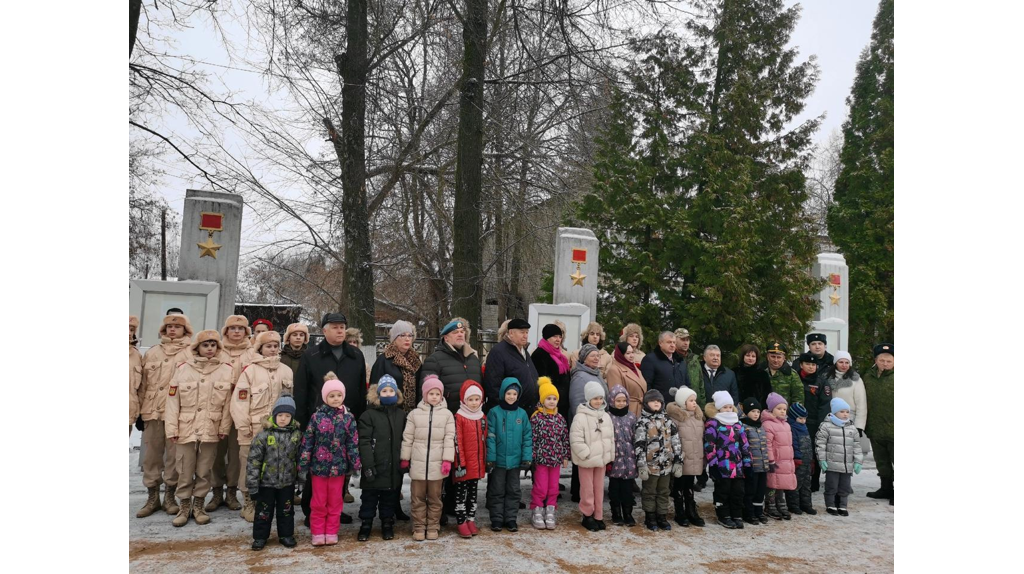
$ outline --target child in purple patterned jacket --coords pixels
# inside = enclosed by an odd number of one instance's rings
[[[744,496],[744,469],[751,466],[749,447],[745,430],[739,420],[731,395],[726,391],[719,391],[713,394],[715,413],[708,412],[709,418],[705,425],[704,444],[709,476],[713,479],[715,484],[713,496],[718,522],[728,529],[743,529],[741,517],[743,512]]]
[[[556,525],[555,512],[557,506],[558,482],[560,475],[560,468],[569,466],[570,449],[567,424],[564,418],[558,411],[559,394],[557,389],[548,377],[539,377],[539,387],[540,405],[531,418],[534,454],[533,485],[531,497],[532,525],[537,529],[554,529]]]
[[[637,525],[632,514],[635,499],[633,493],[634,481],[638,475],[636,460],[633,451],[634,428],[636,424],[636,415],[629,410],[629,396],[627,391],[622,385],[616,385],[610,389],[609,398],[611,405],[608,409],[613,424],[615,437],[615,460],[610,464],[608,490],[614,525],[631,527]]]

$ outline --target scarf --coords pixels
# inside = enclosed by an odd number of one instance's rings
[[[730,426],[737,424],[739,419],[737,413],[733,412],[719,412],[714,418],[723,423]]]
[[[561,351],[553,346],[545,339],[541,339],[538,345],[539,348],[547,352],[556,363],[558,366],[558,373],[561,375],[569,372],[569,361]]]
[[[761,421],[759,418],[756,422],[748,417],[744,417],[740,420],[744,423],[742,424],[756,428],[761,427]]]
[[[639,376],[640,374],[635,364],[630,361],[626,359],[621,348],[624,343],[619,343],[616,347],[614,353],[614,357],[615,361],[630,368],[633,373]]]
[[[600,381],[604,382],[603,377],[598,369],[593,369],[586,366],[583,362],[578,362],[574,368],[574,371],[578,370],[589,374],[595,377]]]
[[[230,343],[225,339],[222,343],[222,347],[232,356],[238,356],[247,349],[251,347],[251,343],[249,339],[245,338],[239,343]]]
[[[618,417],[623,417],[627,415],[629,411],[628,405],[620,409],[610,406],[607,407],[608,412],[612,415]]]
[[[286,355],[292,358],[297,359],[301,358],[302,355],[306,349],[306,345],[304,343],[299,349],[295,349],[288,345],[282,347],[281,352]]]
[[[834,414],[829,414],[830,421],[837,426],[842,427],[851,422],[850,420],[845,420],[840,419]]]
[[[558,409],[556,404],[556,408],[552,409],[548,409],[543,406],[543,400],[538,406],[533,415],[541,414],[554,415],[558,413]]]
[[[191,342],[191,338],[186,335],[181,338],[173,340],[165,336],[161,336],[161,345],[166,355],[173,356],[190,346]]]
[[[401,369],[403,377],[402,386],[402,390],[404,397],[404,409],[411,410],[416,407],[416,374],[422,363],[418,354],[411,346],[407,353],[400,352],[394,343],[390,343],[384,350],[384,356],[392,360],[393,364]]]
[[[464,403],[460,402],[460,407],[457,413],[467,419],[476,421],[482,419],[484,416],[482,409],[479,405],[476,410],[472,410]]]

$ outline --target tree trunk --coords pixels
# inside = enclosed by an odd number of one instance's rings
[[[483,145],[483,105],[484,69],[487,29],[487,0],[466,0],[463,35],[464,43],[463,69],[464,79],[461,88],[457,150],[454,226],[453,273],[453,312],[467,320],[472,325],[473,343],[476,347],[481,325],[482,284],[481,209]]]
[[[129,55],[131,56],[133,50],[137,35],[138,24],[140,19],[142,0],[129,0]]]

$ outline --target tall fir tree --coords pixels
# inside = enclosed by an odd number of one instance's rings
[[[857,65],[855,81],[848,99],[849,116],[843,127],[844,142],[840,158],[841,168],[835,185],[834,202],[827,216],[829,235],[845,257],[850,269],[850,351],[857,361],[870,364],[872,346],[881,341],[892,342],[894,333],[894,0],[882,0],[874,22],[870,44],[863,52]]]

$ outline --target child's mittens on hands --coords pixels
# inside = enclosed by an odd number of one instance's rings
[[[638,475],[641,480],[645,481],[649,480],[650,476],[649,471],[647,467],[641,467],[638,471]]]
[[[493,462],[486,462],[486,471],[487,473],[491,473],[495,467],[495,463]]]
[[[410,461],[406,460],[401,460],[400,463],[400,469],[403,471],[408,471],[410,467]]]
[[[862,465],[859,463],[854,463],[854,474],[859,474],[862,469]]]
[[[683,465],[679,463],[673,464],[672,472],[674,477],[679,478],[683,475]]]
[[[769,465],[769,472],[774,474],[777,470],[778,466],[776,463],[770,462]]]
[[[612,469],[612,465],[611,463],[607,463],[605,467],[606,473],[610,473]]]
[[[367,468],[362,469],[362,478],[369,480],[373,480],[375,474],[372,468],[367,467]]]
[[[441,472],[443,476],[447,476],[451,473],[452,463],[449,461],[443,461],[441,465]]]
[[[827,461],[823,460],[822,459],[819,463],[822,471],[827,472],[828,465]]]

